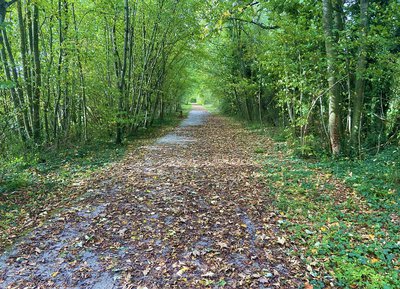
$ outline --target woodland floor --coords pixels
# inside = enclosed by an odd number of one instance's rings
[[[260,166],[255,159],[254,151],[263,141],[263,147],[273,146],[267,140],[247,131],[240,125],[220,116],[211,115],[198,105],[176,130],[152,144],[132,150],[122,162],[117,163],[93,177],[88,184],[77,185],[75,189],[81,195],[72,206],[61,210],[32,231],[0,259],[0,288],[216,288],[296,288],[301,284],[305,284],[305,271],[300,260],[289,252],[299,250],[279,228],[281,218],[268,195],[268,188],[258,181]]]

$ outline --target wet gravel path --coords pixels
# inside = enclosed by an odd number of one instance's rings
[[[298,270],[300,262],[291,253],[296,248],[288,242],[284,243],[279,228],[281,218],[271,205],[267,190],[257,179],[258,167],[252,156],[256,144],[259,140],[238,125],[218,116],[213,116],[197,105],[187,119],[172,133],[160,139],[152,145],[139,148],[131,152],[124,161],[101,173],[94,179],[90,188],[86,188],[75,206],[63,210],[46,223],[34,230],[8,253],[0,257],[0,288],[215,288],[297,288],[302,282],[302,274]]]

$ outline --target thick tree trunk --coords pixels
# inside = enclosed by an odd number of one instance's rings
[[[325,40],[327,63],[328,66],[327,71],[329,90],[329,117],[328,124],[330,139],[331,149],[334,156],[339,155],[341,149],[340,144],[340,131],[339,127],[340,115],[339,103],[340,93],[337,82],[337,67],[336,69],[337,54],[335,47],[334,38],[333,13],[332,0],[323,0],[323,25],[325,37]]]
[[[71,121],[72,95],[70,93],[70,66],[69,68],[70,62],[70,48],[67,46],[64,50],[64,60],[63,64],[64,72],[64,76],[65,82],[63,95],[64,93],[63,114],[63,133],[66,138],[69,134],[70,127]],[[69,10],[69,0],[63,0],[63,8],[65,17],[64,18],[64,39],[68,35],[69,31],[69,16],[68,18]]]

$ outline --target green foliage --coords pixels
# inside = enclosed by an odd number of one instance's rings
[[[124,154],[125,148],[117,146],[109,142],[102,142],[98,140],[94,143],[74,147],[64,148],[61,150],[55,150],[32,155],[21,158],[16,158],[11,161],[1,164],[1,170],[2,182],[0,186],[0,193],[10,193],[24,189],[36,185],[42,184],[49,185],[53,182],[60,183],[64,183],[70,178],[83,177],[107,163],[120,157]]]
[[[258,149],[257,147],[254,151],[255,153],[260,154],[261,154],[265,153],[265,149],[260,147]]]
[[[398,148],[389,148],[375,156],[371,156],[361,161],[351,161],[347,160],[337,161],[307,162],[297,158],[290,158],[285,153],[283,159],[280,153],[275,156],[260,157],[265,169],[264,181],[268,183],[275,198],[275,205],[282,211],[286,218],[286,222],[281,224],[282,228],[290,232],[294,241],[302,246],[300,253],[304,254],[304,260],[313,268],[309,273],[310,283],[316,288],[324,288],[332,282],[335,288],[396,288],[400,286],[398,271],[400,259],[398,244],[399,240],[399,205],[400,196],[398,176],[400,155]],[[285,148],[278,147],[276,151],[281,152]]]
[[[204,4],[189,1],[183,2],[169,1],[84,1],[62,1],[60,5],[54,5],[47,1],[19,2],[8,8],[6,30],[10,44],[10,50],[5,51],[9,63],[3,63],[0,75],[0,88],[3,100],[0,105],[1,151],[1,158],[13,158],[28,150],[30,155],[62,143],[70,143],[85,142],[91,139],[100,139],[105,142],[115,138],[119,127],[124,137],[134,134],[139,130],[152,124],[172,113],[177,109],[192,87],[189,78],[185,77],[196,49],[194,47],[201,31],[196,11],[201,10]],[[34,10],[35,4],[39,9],[38,20],[41,24],[38,35],[41,84],[37,83],[31,76],[36,74],[37,64],[33,63],[34,55],[30,41],[31,27],[27,24],[28,14]],[[41,139],[33,139],[33,118],[37,110],[39,115],[38,125],[35,129],[41,132]],[[33,108],[32,93],[36,89],[40,92],[38,108]],[[18,7],[21,7],[22,19],[19,19]],[[13,65],[18,67],[14,78]],[[120,73],[125,65],[125,74]],[[125,10],[125,2],[129,6]]]
[[[352,161],[347,159],[324,163],[324,168],[331,169],[333,173],[350,185],[366,197],[372,207],[379,209],[387,209],[394,210],[400,206],[400,149],[397,147],[389,147],[377,155],[368,156],[362,160],[356,160]]]
[[[237,116],[248,121],[258,121],[266,124],[287,128],[289,142],[299,155],[307,157],[330,154],[330,146],[328,126],[329,93],[325,41],[325,37],[322,25],[322,4],[311,0],[299,1],[281,1],[277,0],[253,3],[225,1],[214,5],[214,12],[210,14],[208,27],[214,27],[209,42],[205,48],[209,55],[202,65],[202,70],[208,74],[207,83],[214,96],[218,98],[222,112]],[[335,61],[337,85],[339,86],[339,100],[340,139],[344,155],[355,156],[363,155],[373,148],[398,141],[399,130],[398,55],[399,40],[398,27],[400,10],[398,1],[391,0],[384,2],[371,2],[368,10],[369,24],[366,40],[362,35],[362,26],[360,20],[360,8],[358,2],[344,1],[343,11],[336,10],[343,21],[342,27],[333,32],[338,35],[335,44],[336,57]],[[362,126],[356,141],[351,135],[355,129],[349,122],[354,117],[353,113],[356,108],[356,78],[361,76],[365,77],[362,111]],[[365,48],[367,56],[367,65],[365,73],[359,71],[360,48]]]

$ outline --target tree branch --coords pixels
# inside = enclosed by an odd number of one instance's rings
[[[242,10],[243,9],[240,14],[244,14],[242,13],[250,7],[252,7],[259,4],[259,2],[257,1],[253,1],[249,3],[244,6],[243,6]]]
[[[268,30],[278,29],[280,27],[276,26],[268,26],[262,23],[257,22],[252,20],[247,20],[239,18],[233,17],[229,17],[228,20],[234,20],[243,22],[251,24],[258,26],[263,29]]]
[[[248,4],[248,6],[252,7],[253,6],[260,4],[259,1],[255,1],[253,2]]]
[[[10,7],[11,5],[18,1],[19,0],[11,0],[8,2],[6,2],[6,8]]]

